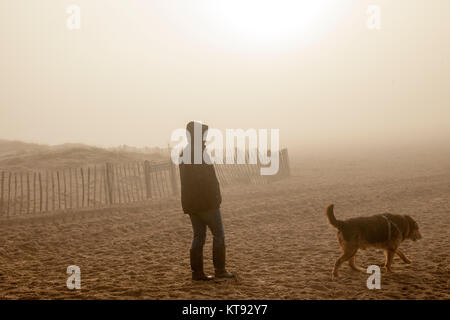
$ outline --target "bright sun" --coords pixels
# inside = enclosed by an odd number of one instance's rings
[[[228,0],[226,1],[221,1],[217,9],[217,13],[223,18],[223,22],[228,24],[232,28],[234,32],[241,33],[245,36],[260,39],[265,39],[272,40],[301,32],[302,33],[307,32],[312,26],[313,22],[317,20],[320,15],[323,8],[323,1],[300,1],[296,0],[286,1],[262,0]]]
[[[330,29],[347,1],[341,0],[199,0],[187,1],[163,0],[161,3],[170,18],[170,22],[178,26],[186,36],[209,41],[219,45],[236,48],[276,48],[293,45],[299,45],[319,38],[325,30]]]

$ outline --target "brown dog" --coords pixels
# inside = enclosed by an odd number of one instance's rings
[[[338,276],[338,268],[347,260],[352,269],[359,271],[365,271],[355,264],[355,255],[358,249],[365,249],[369,247],[379,248],[385,250],[386,261],[384,266],[388,272],[392,271],[391,265],[395,253],[406,263],[411,263],[411,260],[398,248],[403,240],[408,239],[415,241],[422,238],[420,233],[418,224],[414,219],[407,215],[381,214],[368,217],[361,217],[349,219],[344,221],[336,219],[334,215],[334,205],[330,204],[327,209],[326,214],[331,225],[338,229],[338,240],[343,252],[336,262],[332,274],[332,279]]]

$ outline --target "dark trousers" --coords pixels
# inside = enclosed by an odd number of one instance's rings
[[[219,246],[225,246],[225,240],[224,231],[220,209],[216,209],[208,211],[194,214],[189,214],[193,229],[193,235],[194,233],[191,249],[198,249],[203,248],[206,238],[206,231],[208,226],[213,236],[213,248]]]

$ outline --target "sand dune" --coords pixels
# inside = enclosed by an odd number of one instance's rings
[[[17,141],[0,140],[0,170],[19,171],[58,169],[64,169],[78,167],[98,165],[103,165],[107,162],[120,163],[143,161],[147,160],[156,162],[163,161],[167,161],[167,150],[156,148],[137,148],[126,146],[117,147],[108,149],[75,143],[69,143],[53,146],[28,143]]]
[[[227,240],[229,269],[238,274],[238,280],[215,283],[191,283],[188,254],[191,238],[191,227],[188,217],[181,213],[179,199],[173,199],[95,211],[69,212],[48,216],[2,221],[0,228],[0,298],[7,299],[228,299],[450,299],[450,238],[450,172],[441,166],[425,166],[414,164],[408,169],[405,163],[397,165],[393,162],[383,172],[378,165],[364,163],[345,166],[330,162],[294,163],[293,178],[268,185],[233,188],[224,191],[222,208]],[[424,239],[417,243],[406,242],[401,246],[414,262],[406,266],[397,257],[394,261],[394,274],[382,273],[382,289],[371,291],[366,288],[367,274],[354,272],[345,263],[337,280],[330,281],[332,265],[340,253],[335,230],[328,225],[324,213],[325,205],[334,202],[336,215],[341,218],[374,214],[386,211],[414,216],[419,222]],[[81,291],[66,289],[66,267],[77,264],[81,269]],[[369,250],[357,253],[357,262],[363,267],[384,262],[381,251]],[[209,234],[205,251],[205,269],[211,273],[211,237]]]

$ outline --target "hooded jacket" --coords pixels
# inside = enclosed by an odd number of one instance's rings
[[[179,166],[181,186],[181,202],[184,213],[189,214],[194,214],[220,208],[222,199],[219,184],[213,164],[206,164],[202,158],[202,164],[193,164],[194,152],[193,143],[189,143],[184,150],[183,153],[190,149],[191,157],[191,163],[181,163]],[[194,135],[192,122],[188,124],[187,129],[193,139]],[[206,131],[208,127],[204,124],[202,128],[202,134]]]

